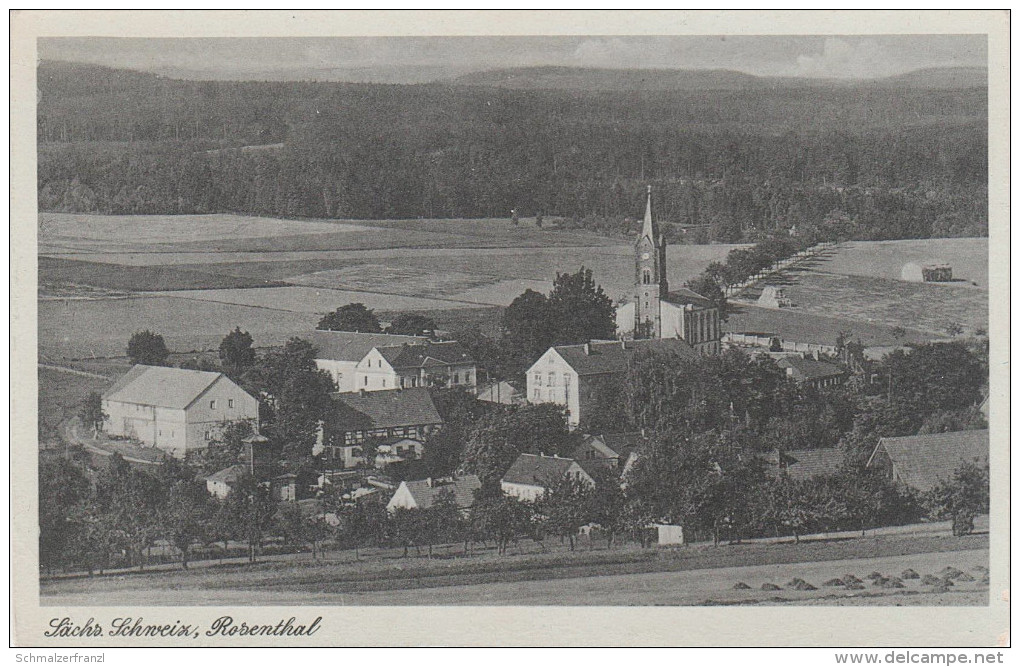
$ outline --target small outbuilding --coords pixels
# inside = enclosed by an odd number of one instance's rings
[[[952,267],[948,264],[940,262],[919,263],[915,262],[909,262],[903,266],[901,273],[901,279],[906,281],[915,282],[949,282],[953,280]]]

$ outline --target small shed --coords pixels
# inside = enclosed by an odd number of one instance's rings
[[[684,535],[682,526],[667,524],[654,524],[650,527],[657,531],[657,542],[659,546],[672,546],[684,544]]]
[[[932,261],[927,263],[909,262],[904,265],[901,271],[901,279],[906,281],[915,282],[949,282],[953,280],[952,266],[943,262]]]

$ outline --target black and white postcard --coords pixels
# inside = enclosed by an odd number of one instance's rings
[[[1008,12],[19,12],[12,15],[12,586],[15,644],[26,646],[901,646],[1008,645],[1009,449]]]

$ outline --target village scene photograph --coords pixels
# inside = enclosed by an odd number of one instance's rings
[[[870,606],[989,607],[990,601],[990,447],[1008,446],[1008,432],[990,431],[989,244],[989,51],[984,34],[389,37],[40,37],[37,42],[38,595],[42,607],[255,605]]]

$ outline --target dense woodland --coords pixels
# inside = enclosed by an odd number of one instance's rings
[[[828,216],[845,220],[855,238],[874,239],[985,235],[987,231],[987,93],[986,88],[790,87],[719,90],[514,90],[446,84],[405,85],[281,82],[208,82],[173,80],[147,74],[64,63],[42,63],[38,69],[39,200],[42,210],[121,214],[234,212],[274,216],[326,218],[509,217],[511,210],[602,232],[623,233],[647,182],[657,186],[657,212],[672,240],[711,241],[755,240],[774,230],[814,224]]]

